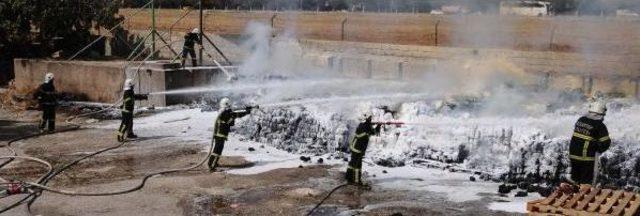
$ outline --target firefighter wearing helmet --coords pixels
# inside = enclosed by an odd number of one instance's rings
[[[348,165],[345,177],[350,184],[355,184],[361,186],[368,186],[362,182],[362,161],[369,143],[369,137],[379,133],[382,125],[378,124],[374,125],[372,122],[372,112],[369,110],[365,110],[359,118],[360,122],[356,129],[355,134],[352,140],[349,145],[349,149],[351,153],[351,159]]]
[[[134,87],[135,85],[132,79],[127,79],[124,84],[124,91],[122,101],[123,99],[123,103],[121,106],[122,121],[118,131],[117,138],[118,142],[124,142],[126,138],[138,138],[133,132],[133,117],[135,102],[135,100],[147,100],[149,96],[142,94],[134,94]]]
[[[582,184],[591,184],[594,177],[594,167],[597,159],[596,157],[596,153],[601,153],[607,150],[610,146],[611,142],[607,128],[603,121],[607,111],[606,104],[602,101],[594,101],[590,106],[587,114],[577,120],[569,148],[571,167],[571,178],[575,183]]]
[[[39,86],[34,95],[34,99],[38,101],[39,106],[42,111],[42,118],[39,127],[41,133],[47,132],[52,133],[55,129],[55,121],[56,115],[55,110],[58,104],[57,102],[55,86],[54,85],[54,73],[46,73],[44,78],[44,82]]]
[[[197,43],[201,46],[202,46],[202,42],[199,37],[200,31],[198,28],[195,28],[190,32],[184,35],[184,42],[183,49],[181,54],[182,58],[181,63],[182,67],[185,67],[185,63],[187,56],[190,56],[192,63],[193,67],[197,66],[197,62],[195,48],[194,46],[196,42]]]
[[[252,109],[259,107],[255,106],[256,107],[248,106],[243,109],[232,110],[231,101],[229,98],[224,98],[220,100],[219,107],[218,115],[214,127],[214,133],[212,142],[216,143],[215,144],[212,154],[209,159],[207,164],[210,172],[214,172],[216,169],[222,152],[232,126],[235,124],[235,119],[243,117],[251,113]]]

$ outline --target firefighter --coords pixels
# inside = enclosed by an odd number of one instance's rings
[[[186,34],[184,37],[184,43],[182,53],[182,58],[181,63],[182,67],[185,67],[185,63],[187,56],[188,54],[192,60],[192,64],[194,67],[197,66],[197,60],[194,46],[196,42],[197,43],[201,46],[202,46],[202,42],[199,37],[200,32],[198,28],[194,28],[191,32]]]
[[[380,124],[374,125],[372,122],[372,113],[366,110],[360,118],[360,124],[356,127],[355,135],[352,140],[349,146],[351,156],[346,173],[346,178],[348,183],[363,186],[368,186],[361,181],[362,166],[362,161],[368,146],[370,136],[380,133],[381,126]]]
[[[231,110],[231,101],[227,98],[223,98],[220,102],[219,114],[215,122],[213,140],[215,144],[212,154],[208,161],[208,167],[210,172],[215,172],[219,160],[224,147],[224,144],[228,137],[231,127],[235,124],[235,119],[243,117],[251,113],[251,109],[259,107],[246,106],[245,109],[237,110]]]
[[[57,104],[56,94],[55,90],[54,81],[54,75],[51,73],[47,73],[44,78],[44,82],[39,86],[34,95],[34,98],[38,100],[39,105],[42,110],[42,119],[40,123],[39,128],[41,133],[47,132],[52,133],[55,129],[55,111]]]
[[[606,125],[603,122],[607,110],[606,105],[603,101],[595,101],[590,105],[588,113],[580,118],[576,122],[574,131],[571,139],[569,148],[571,167],[571,179],[578,184],[591,184],[594,177],[594,168],[596,160],[596,153],[601,153],[607,150],[610,146],[611,142]]]
[[[134,110],[135,100],[147,100],[149,95],[139,94],[134,94],[134,84],[132,79],[127,79],[124,84],[123,103],[121,106],[122,121],[118,131],[117,138],[118,142],[124,142],[125,138],[138,138],[133,132],[133,114]]]

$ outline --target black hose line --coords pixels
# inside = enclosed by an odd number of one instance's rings
[[[306,216],[309,216],[318,208],[336,191],[341,188],[345,186],[350,185],[349,183],[345,183],[347,184],[343,184],[336,187],[331,190],[319,203],[306,214]]]

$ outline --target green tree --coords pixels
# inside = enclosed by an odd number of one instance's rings
[[[25,57],[47,57],[60,50],[63,55],[71,55],[95,38],[94,34],[102,28],[111,28],[121,21],[123,17],[116,17],[121,1],[105,0],[2,0],[0,4],[0,84],[13,76],[12,62],[14,58]]]

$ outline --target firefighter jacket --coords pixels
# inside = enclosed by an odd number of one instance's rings
[[[582,117],[576,122],[574,132],[570,142],[570,159],[581,161],[595,161],[595,156],[596,152],[601,153],[605,151],[610,147],[611,141],[609,137],[608,131],[602,119],[594,118],[593,115],[588,115]]]
[[[129,90],[125,90],[123,94],[123,103],[121,107],[122,111],[122,112],[129,113],[133,113],[135,104],[135,100],[144,100],[148,99],[148,96],[146,95],[135,94],[133,90],[131,89]]]
[[[34,95],[34,99],[37,99],[40,106],[56,106],[57,102],[55,90],[55,85],[54,87],[53,82],[48,82],[50,83],[44,83],[40,85]]]
[[[184,37],[184,44],[183,48],[185,49],[189,49],[193,50],[194,48],[195,43],[201,44],[198,34],[194,33],[187,33]]]
[[[221,112],[218,116],[215,122],[214,131],[214,137],[219,138],[226,140],[230,131],[231,127],[235,124],[235,120],[236,118],[240,118],[250,113],[250,109],[246,108],[248,109],[232,111],[231,109],[227,109]]]
[[[364,155],[368,146],[370,136],[377,134],[380,132],[381,125],[374,126],[370,121],[360,123],[356,129],[355,135],[352,140],[350,144],[350,150],[352,153],[356,153]]]

